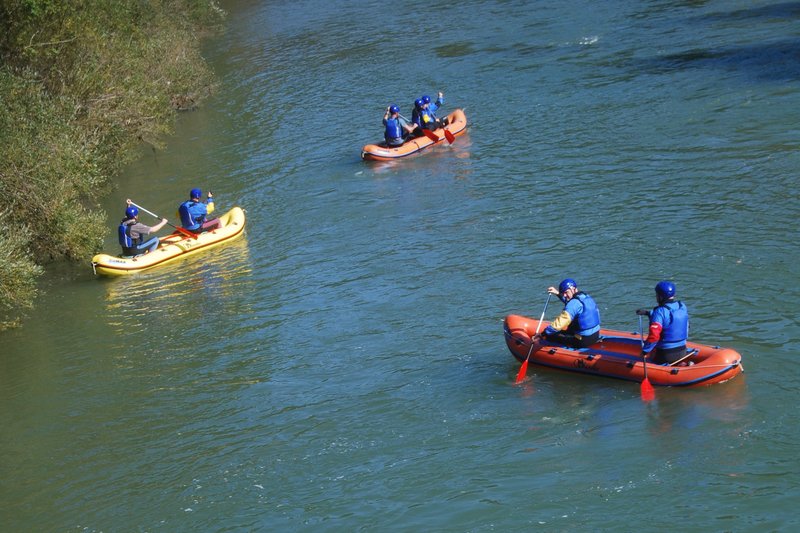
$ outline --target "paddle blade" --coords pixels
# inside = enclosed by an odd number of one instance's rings
[[[526,359],[522,364],[516,378],[515,384],[518,384],[522,382],[526,376],[528,364],[528,359]]]
[[[653,401],[655,398],[655,391],[652,385],[646,377],[641,384],[641,396],[642,400],[646,402]]]
[[[421,130],[423,131],[424,135],[432,141],[435,142],[439,142],[439,137],[430,130],[426,129]]]
[[[444,132],[445,137],[450,145],[451,144],[455,141],[455,137],[454,134],[449,131],[450,130],[445,129]]]

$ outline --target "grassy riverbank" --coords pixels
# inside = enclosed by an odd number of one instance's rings
[[[113,177],[134,154],[134,149],[141,141],[158,147],[163,136],[170,133],[177,110],[190,109],[211,89],[211,74],[199,52],[199,36],[221,24],[224,14],[212,0],[71,0],[0,0],[0,330],[17,322],[23,310],[31,306],[36,295],[36,282],[47,263],[64,259],[85,261],[102,246],[103,236],[108,230],[106,214],[98,209],[98,199],[110,190]]]

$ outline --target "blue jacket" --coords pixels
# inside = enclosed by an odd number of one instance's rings
[[[562,322],[565,326],[568,319],[570,324],[565,329],[570,333],[582,336],[588,336],[600,330],[600,319],[599,310],[593,298],[584,292],[579,292],[566,303],[563,313],[553,322]],[[557,332],[558,329],[549,324],[545,330],[545,335],[551,335]]]
[[[434,102],[430,102],[428,110],[432,117],[433,117],[435,121],[437,117],[436,117],[435,113],[444,103],[444,96],[437,98],[438,99]]]
[[[643,352],[648,353],[655,348],[665,349],[676,348],[685,345],[688,338],[689,322],[689,317],[687,307],[680,301],[670,301],[654,308],[650,313],[650,324],[656,323],[661,325],[661,334],[659,339],[655,342],[645,342],[643,348]]]
[[[384,137],[388,141],[392,139],[402,139],[404,135],[404,130],[402,126],[401,119],[398,117],[397,119],[393,118],[384,119],[385,129]]]
[[[180,205],[178,210],[181,221],[181,225],[186,229],[194,231],[200,228],[205,221],[208,213],[208,208],[206,204],[213,204],[213,198],[209,198],[205,203],[188,200]]]

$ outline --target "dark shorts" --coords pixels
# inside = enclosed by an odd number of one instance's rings
[[[587,336],[580,336],[567,332],[562,331],[549,335],[545,338],[551,342],[568,346],[574,348],[584,348],[596,343],[599,339],[600,335],[599,331]]]
[[[205,221],[198,229],[194,229],[187,230],[193,233],[198,234],[216,229],[221,226],[221,221],[217,218]]]
[[[657,364],[666,364],[668,365],[680,360],[686,355],[686,345],[668,349],[663,349],[657,348],[651,362]]]

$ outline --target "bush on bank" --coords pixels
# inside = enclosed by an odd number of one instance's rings
[[[134,156],[136,147],[143,141],[159,148],[163,136],[170,133],[177,110],[190,109],[210,91],[211,75],[200,53],[199,35],[220,25],[225,15],[212,0],[0,0],[0,330],[18,321],[22,309],[31,307],[36,295],[36,280],[48,262],[65,259],[85,261],[101,248],[107,228],[106,214],[98,208],[98,200],[111,189],[113,176]]]

